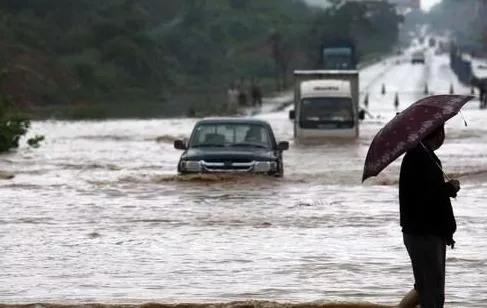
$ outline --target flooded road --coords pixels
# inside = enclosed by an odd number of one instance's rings
[[[24,148],[0,157],[0,169],[15,174],[12,180],[0,180],[0,302],[141,302],[150,301],[173,302],[197,302],[260,299],[297,302],[320,300],[356,300],[395,305],[411,287],[413,279],[408,257],[403,245],[399,224],[397,180],[400,158],[377,178],[360,183],[366,152],[373,136],[395,113],[394,96],[398,92],[401,109],[423,96],[426,82],[430,91],[437,94],[447,94],[452,83],[457,94],[469,94],[471,90],[460,85],[449,68],[447,55],[434,56],[430,53],[426,65],[411,65],[408,56],[392,58],[364,69],[361,73],[362,94],[369,93],[369,110],[372,115],[363,122],[359,140],[310,146],[294,144],[287,110],[263,113],[257,116],[270,122],[278,139],[291,141],[290,150],[284,153],[285,176],[281,179],[243,176],[176,176],[176,166],[180,153],[172,147],[173,140],[188,136],[197,119],[128,120],[85,122],[47,121],[33,122],[32,134],[45,134],[46,140],[38,150]],[[446,123],[447,141],[438,152],[447,173],[462,181],[462,191],[453,202],[458,225],[456,250],[448,250],[446,299],[449,307],[484,307],[487,300],[487,213],[486,209],[487,159],[487,113],[478,109],[478,101],[471,101],[462,112],[469,126],[465,127],[459,115]],[[383,83],[387,93],[380,94]]]

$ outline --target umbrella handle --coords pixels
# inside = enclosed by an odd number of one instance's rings
[[[459,112],[464,122],[465,127],[469,126],[468,125],[468,124],[462,112],[460,110]]]
[[[451,179],[443,170],[441,165],[433,158],[429,152],[429,151],[425,145],[424,145],[422,141],[420,141],[420,144],[426,152],[430,158],[430,159],[434,161],[435,165],[440,169],[447,181],[450,181]]]

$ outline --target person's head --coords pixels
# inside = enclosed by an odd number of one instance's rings
[[[428,135],[422,140],[423,144],[433,150],[438,150],[436,149],[440,148],[444,141],[445,137],[444,125],[441,125],[441,126],[437,128]]]

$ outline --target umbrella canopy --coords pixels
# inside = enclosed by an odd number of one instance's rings
[[[393,161],[398,157],[410,149],[416,146],[429,134],[459,112],[460,110],[473,96],[453,95],[437,95],[424,98],[416,102],[400,113],[399,113],[380,130],[374,138],[369,148],[365,161],[362,181],[370,177],[378,174]]]

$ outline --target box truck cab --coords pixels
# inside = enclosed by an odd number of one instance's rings
[[[335,138],[356,138],[359,134],[359,119],[362,118],[358,109],[358,73],[354,71],[295,71],[295,88],[294,109],[290,113],[290,118],[294,120],[294,136],[297,141],[304,141],[312,139]]]

